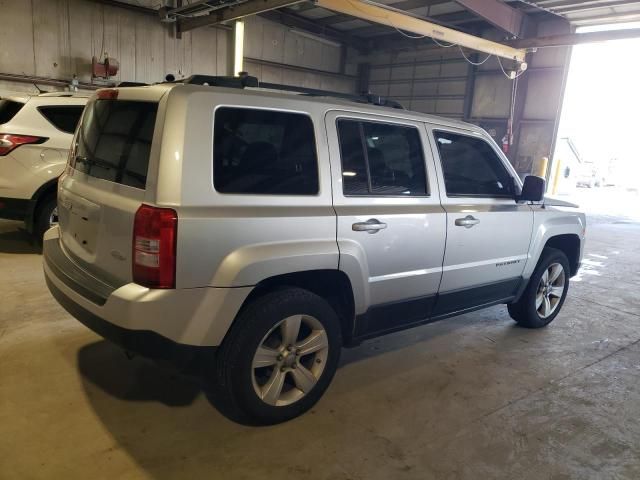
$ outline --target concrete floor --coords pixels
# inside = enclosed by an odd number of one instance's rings
[[[308,415],[277,427],[251,428],[230,422],[212,407],[195,382],[166,371],[142,359],[127,360],[121,351],[105,342],[70,317],[51,298],[43,282],[40,258],[16,223],[0,221],[0,479],[35,478],[155,478],[266,479],[270,478],[325,479],[569,479],[640,479],[640,283],[640,224],[609,218],[591,219],[584,272],[572,285],[563,313],[549,328],[534,332],[516,327],[501,306],[371,341],[343,353],[342,365],[326,395]]]

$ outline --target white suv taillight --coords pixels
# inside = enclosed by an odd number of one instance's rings
[[[133,281],[148,288],[168,289],[175,288],[176,252],[178,215],[175,210],[168,208],[159,208],[142,204],[136,213],[134,223],[133,246],[132,260],[133,264]]]
[[[48,139],[47,138],[27,135],[3,134],[0,134],[0,156],[5,156],[13,150],[17,148],[22,145],[29,144],[37,144],[42,143]]]

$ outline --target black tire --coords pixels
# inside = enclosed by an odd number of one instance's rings
[[[49,195],[39,202],[35,215],[34,227],[33,231],[38,243],[42,243],[44,234],[51,226],[51,217],[57,205],[56,196],[54,195]]]
[[[518,301],[508,305],[508,310],[511,317],[521,326],[528,328],[540,328],[544,327],[553,321],[562,308],[568,291],[570,272],[569,262],[566,256],[562,251],[548,247],[543,250],[542,254],[525,290]],[[549,267],[556,263],[562,265],[564,272],[564,290],[553,312],[545,318],[539,314],[536,304],[536,299],[542,276]]]
[[[203,368],[212,401],[224,414],[241,423],[266,425],[280,423],[301,415],[312,407],[321,397],[330,384],[338,365],[342,343],[339,319],[332,307],[323,299],[314,293],[298,288],[284,288],[267,294],[256,299],[242,309],[218,351],[213,368]],[[319,321],[326,334],[328,348],[323,368],[314,386],[298,400],[287,405],[271,405],[262,400],[254,386],[253,356],[271,330],[286,318],[300,314],[310,316]],[[294,372],[289,370],[286,375],[287,381],[292,382]]]

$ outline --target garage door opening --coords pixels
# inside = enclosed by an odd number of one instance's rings
[[[640,39],[628,39],[595,44],[578,45],[573,49],[562,113],[550,175],[549,193],[577,202],[589,213],[620,217],[632,217],[640,219],[640,212],[637,207],[640,201],[640,151],[638,144],[637,112],[640,108],[640,91],[637,80],[640,76],[640,64],[636,61],[640,45]],[[581,27],[578,32],[639,28],[640,22],[596,27]]]

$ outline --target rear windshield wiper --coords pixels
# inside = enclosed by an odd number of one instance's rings
[[[76,163],[79,162],[84,164],[90,167],[94,166],[98,166],[105,169],[110,170],[113,168],[113,165],[105,161],[98,159],[90,158],[79,155],[78,154],[75,158]]]

